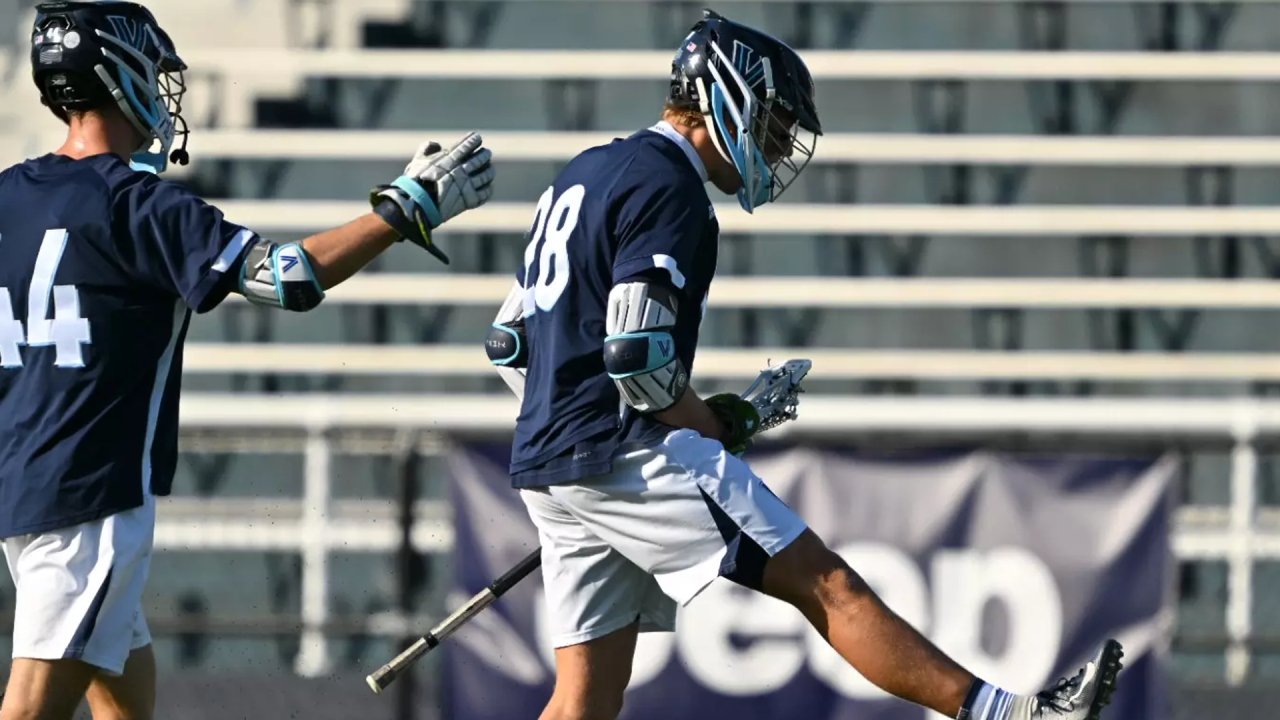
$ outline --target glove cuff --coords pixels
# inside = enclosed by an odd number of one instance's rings
[[[759,413],[751,403],[732,393],[722,393],[708,398],[705,402],[726,427],[727,435],[722,444],[733,454],[739,455],[746,450],[752,436],[758,431],[760,424]]]
[[[443,224],[444,220],[435,201],[428,190],[419,182],[407,176],[400,176],[390,185],[406,194],[425,216],[429,228],[433,229]]]
[[[433,242],[431,236],[431,228],[420,207],[399,188],[392,186],[378,186],[371,191],[370,200],[374,213],[384,220],[403,240],[407,240],[426,250],[446,265],[449,264],[449,259]]]

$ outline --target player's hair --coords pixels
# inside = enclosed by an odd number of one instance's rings
[[[96,115],[100,118],[105,118],[111,115],[113,106],[109,104],[96,104],[91,106],[65,110],[61,119],[64,125],[69,126],[76,120],[84,121],[87,117]],[[123,119],[123,115],[119,116]]]
[[[705,119],[702,113],[698,110],[668,102],[664,106],[662,118],[674,125],[695,128],[705,125]]]
[[[86,116],[91,115],[95,115],[104,116],[110,112],[111,106],[106,104],[94,104],[94,105],[65,110],[66,117],[63,123],[69,125],[72,120],[77,119],[82,119]]]

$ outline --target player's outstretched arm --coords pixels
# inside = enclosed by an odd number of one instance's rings
[[[304,239],[301,244],[309,259],[317,282],[323,290],[328,290],[349,278],[396,242],[403,238],[375,213],[369,213],[347,224]]]
[[[434,229],[465,211],[479,207],[491,198],[494,175],[490,151],[482,146],[481,135],[471,132],[447,150],[432,141],[421,145],[401,176],[390,184],[377,186],[370,194],[371,212],[343,226],[305,238],[302,242],[280,245],[259,238],[249,247],[240,266],[235,290],[255,303],[295,311],[308,311],[323,300],[325,291],[346,280],[399,240],[409,240],[448,264],[448,258],[431,239]]]

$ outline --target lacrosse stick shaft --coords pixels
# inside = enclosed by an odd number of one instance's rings
[[[422,656],[439,645],[472,618],[490,605],[541,565],[541,552],[540,548],[534,550],[517,564],[437,625],[427,634],[421,637],[400,654],[366,678],[368,685],[378,694]]]

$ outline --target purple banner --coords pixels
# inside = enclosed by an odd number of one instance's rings
[[[873,586],[891,607],[969,669],[991,682],[1019,692],[1036,692],[1060,676],[1073,674],[1106,637],[1118,637],[1126,647],[1126,667],[1107,720],[1162,720],[1166,717],[1161,665],[1172,606],[1169,489],[1179,467],[1173,458],[1055,457],[973,452],[884,457],[810,448],[796,448],[751,456],[752,468]],[[885,695],[844,663],[792,607],[719,580],[680,613],[677,633],[642,634],[623,718],[770,720],[937,720],[942,717]],[[447,717],[453,720],[510,720],[535,717],[550,695],[554,675],[540,576],[537,572],[448,641],[446,652]],[[506,475],[506,447],[472,446],[455,449],[449,460],[456,514],[455,606],[486,585],[537,546],[536,533]]]

